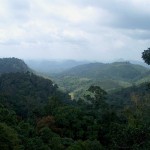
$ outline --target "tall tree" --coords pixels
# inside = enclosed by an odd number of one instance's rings
[[[104,104],[106,106],[105,100],[106,98],[107,92],[102,89],[98,86],[90,86],[90,87],[87,91],[91,93],[87,95],[85,95],[86,100],[90,102],[92,105],[94,109],[98,109],[102,106],[103,108]]]
[[[147,63],[149,66],[150,64],[150,49],[149,47],[146,51],[145,49],[143,53],[142,51],[142,57],[146,64]]]

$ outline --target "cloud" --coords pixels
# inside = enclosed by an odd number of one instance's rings
[[[98,61],[120,58],[140,59],[142,51],[149,46],[150,38],[150,19],[150,11],[149,6],[150,2],[147,0],[96,0],[69,0],[71,1],[63,0],[4,0],[6,1],[0,0],[0,51],[1,57],[5,57],[14,56],[22,58],[37,58],[56,59],[73,59],[100,60]]]

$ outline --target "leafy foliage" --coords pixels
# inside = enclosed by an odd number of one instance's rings
[[[6,150],[10,149],[15,150],[19,144],[19,139],[17,134],[15,130],[7,125],[8,124],[2,123],[0,123],[0,140],[1,138],[0,143],[0,149],[5,150]]]
[[[135,86],[111,93],[108,93],[100,87],[95,85],[88,88],[87,93],[84,98],[80,98],[78,102],[74,102],[70,100],[68,94],[61,92],[58,88],[52,81],[35,75],[29,72],[25,73],[14,73],[4,74],[0,76],[0,149],[7,150],[107,150],[111,149],[118,150],[122,149],[141,150],[139,149],[147,150],[150,146],[150,117],[149,119],[150,111],[150,96],[149,91],[146,85]]]
[[[146,64],[147,63],[149,66],[150,64],[150,48],[146,49],[148,50],[144,50],[143,54],[142,52],[142,57]]]
[[[42,78],[35,75],[31,73],[27,72],[28,73],[17,73],[3,74],[0,78],[0,95],[1,97],[0,102],[2,103],[9,108],[10,108],[16,111],[17,115],[21,115],[23,117],[28,117],[34,115],[35,117],[37,116],[41,116],[44,112],[43,107],[48,103],[48,99],[51,97],[57,97],[58,99],[61,98],[61,100],[67,102],[69,98],[67,95],[59,91],[57,85],[53,84],[53,82],[47,79]]]
[[[136,83],[140,80],[140,81],[147,76],[148,69],[144,67],[139,65],[135,65],[128,62],[116,62],[114,63],[107,64],[99,63],[94,63],[82,65],[73,68],[61,73],[56,76],[56,75],[53,77],[61,88],[66,89],[66,91],[70,92],[72,96],[72,100],[74,97],[75,99],[79,98],[85,94],[85,90],[89,88],[92,85],[99,86],[101,87],[108,92],[118,89],[129,87]],[[150,80],[150,78],[147,79]]]

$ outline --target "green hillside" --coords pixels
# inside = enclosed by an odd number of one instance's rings
[[[85,89],[92,85],[96,85],[100,86],[107,91],[109,91],[122,88],[131,86],[135,83],[141,80],[147,74],[148,70],[148,69],[142,66],[138,65],[132,64],[129,62],[116,62],[114,63],[107,64],[101,63],[94,63],[83,65],[77,66],[57,75],[53,76],[54,79],[62,89],[66,89],[67,91],[71,92],[72,96],[74,94],[75,97],[85,92],[84,88]]]
[[[136,84],[147,83],[145,82],[150,82],[150,71],[147,71],[147,72],[143,74],[138,78],[136,80]]]
[[[144,99],[148,99],[145,101],[149,101],[150,94],[150,90],[149,85],[148,83],[141,83],[143,84],[136,85],[126,88],[114,91],[113,91],[108,95],[108,99],[107,99],[109,104],[110,104],[118,109],[118,107],[124,108],[128,106],[132,105],[138,101],[141,103],[143,100]]]
[[[94,79],[114,79],[128,81],[134,79],[139,76],[146,72],[148,69],[144,67],[139,65],[135,65],[128,62],[116,62],[114,63],[108,64],[98,63],[94,63],[83,65],[78,66],[68,70],[64,72],[59,75],[61,77],[69,76],[84,77]]]
[[[53,84],[53,82],[52,81],[35,75],[31,73],[27,72],[28,73],[10,73],[4,74],[0,76],[0,103],[2,103],[7,107],[16,111],[16,112],[19,116],[28,117],[34,114],[40,115],[42,112],[41,108],[47,104],[50,97],[57,97],[57,98],[61,97],[61,100],[67,102],[68,98],[70,97],[66,94],[59,91],[57,85]]]
[[[149,114],[150,114],[149,103],[150,97],[148,89],[145,87],[148,85],[140,86],[136,86],[109,93],[105,91],[99,86],[90,86],[91,83],[96,82],[93,84],[104,84],[107,89],[111,83],[112,88],[124,85],[129,86],[127,80],[119,81],[111,79],[107,79],[107,85],[105,80],[95,80],[84,77],[73,78],[63,77],[69,80],[68,87],[74,85],[74,87],[82,93],[82,90],[87,91],[86,95],[78,101],[71,101],[69,95],[59,90],[58,86],[48,79],[45,79],[34,74],[28,71],[28,72],[7,73],[0,75],[0,149],[5,150],[76,150],[80,149],[87,150],[107,150],[112,149],[116,150],[123,149],[148,149],[150,145],[150,131],[149,127],[150,123]],[[75,87],[75,83],[77,83],[77,78],[80,85]],[[139,67],[137,67],[139,70],[143,70]],[[85,88],[84,86],[89,86],[91,87]]]

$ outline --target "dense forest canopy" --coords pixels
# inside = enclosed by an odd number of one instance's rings
[[[148,50],[144,50],[143,54],[142,52],[142,57],[146,64],[147,63],[149,66],[150,64],[150,48],[146,49]]]
[[[150,146],[150,117],[149,119],[150,111],[150,89],[147,83],[140,85],[135,85],[128,88],[119,90],[111,93],[107,92],[97,85],[92,85],[87,88],[84,96],[79,98],[78,101],[72,101],[67,93],[62,92],[57,85],[50,80],[36,75],[29,71],[27,66],[20,60],[13,58],[1,59],[1,68],[5,68],[6,66],[10,66],[6,70],[2,69],[0,70],[3,74],[0,75],[0,149],[3,150],[119,150],[123,149],[130,150],[147,150]],[[143,68],[140,66],[133,66],[129,63],[116,63],[111,64],[116,70],[113,76],[113,71],[110,71],[113,77],[117,76],[117,72],[118,67],[129,69],[129,74],[122,69],[121,76],[120,78],[128,79],[129,80],[137,74],[147,73],[147,69]],[[106,67],[101,64],[103,68],[101,72],[105,72]],[[93,80],[98,76],[101,74],[94,74]],[[22,69],[16,70],[21,66],[27,69]],[[81,74],[82,75],[87,70],[84,70]],[[9,65],[3,65],[8,64],[9,59]],[[77,72],[80,75],[80,71]],[[88,74],[90,77],[92,74]]]

